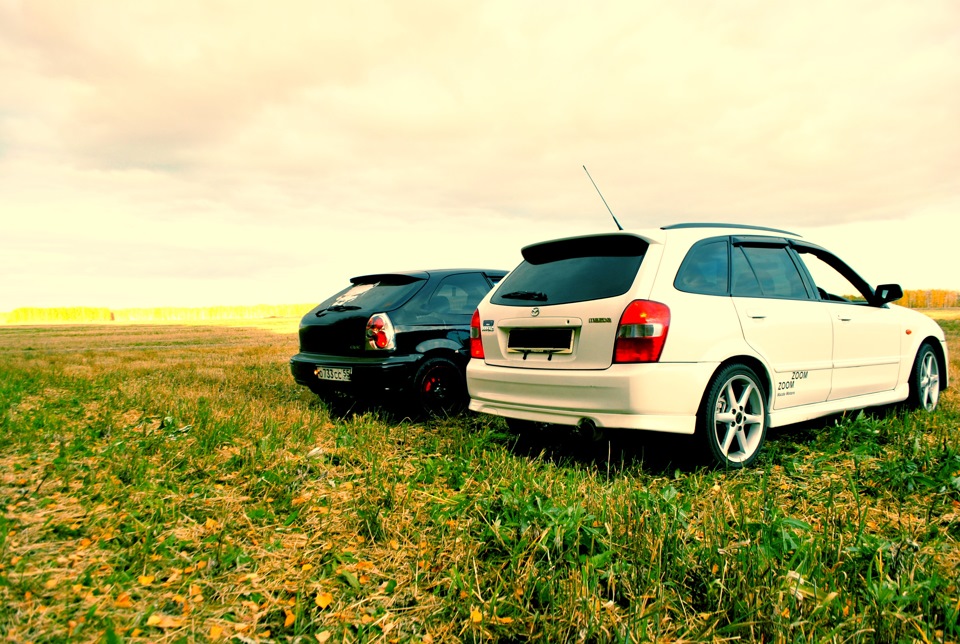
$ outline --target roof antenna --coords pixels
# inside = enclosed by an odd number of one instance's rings
[[[591,182],[594,186],[603,202],[618,228],[618,230],[623,230],[623,228],[608,205],[585,165],[582,166]]]

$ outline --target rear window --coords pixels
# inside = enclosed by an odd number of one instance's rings
[[[599,235],[589,237],[560,240],[523,248],[524,261],[504,279],[491,300],[495,304],[511,306],[552,305],[601,299],[622,295],[631,287],[649,244],[643,240],[630,235]]]
[[[425,282],[423,278],[401,275],[380,275],[367,278],[355,278],[352,284],[319,305],[317,312],[325,310],[336,311],[363,310],[372,312],[383,312],[392,310],[406,302],[421,289]]]

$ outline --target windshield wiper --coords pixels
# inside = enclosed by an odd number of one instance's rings
[[[545,302],[548,298],[545,293],[532,291],[515,291],[501,296],[504,299],[519,299]]]
[[[319,316],[324,313],[328,311],[337,312],[352,310],[358,310],[362,308],[360,306],[352,305],[335,305],[322,310],[316,312],[316,315]]]

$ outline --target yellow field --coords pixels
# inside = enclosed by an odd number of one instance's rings
[[[24,324],[28,325],[109,323],[130,324],[209,324],[234,325],[239,322],[293,318],[298,319],[314,307],[316,303],[302,304],[240,306],[218,306],[191,308],[179,307],[130,308],[113,310],[103,307],[60,307],[46,308],[22,307],[6,313],[0,312],[0,324]]]

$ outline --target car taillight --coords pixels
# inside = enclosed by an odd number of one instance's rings
[[[370,350],[391,350],[395,348],[395,333],[394,328],[387,314],[385,313],[377,313],[370,317],[366,326],[366,336],[367,348]]]
[[[470,331],[470,352],[471,358],[477,358],[481,359],[485,358],[482,342],[480,327],[480,319],[479,310],[475,310],[471,320]]]
[[[620,320],[614,352],[614,363],[657,362],[660,358],[670,325],[670,309],[662,303],[645,300],[637,300],[630,303],[623,313]]]

